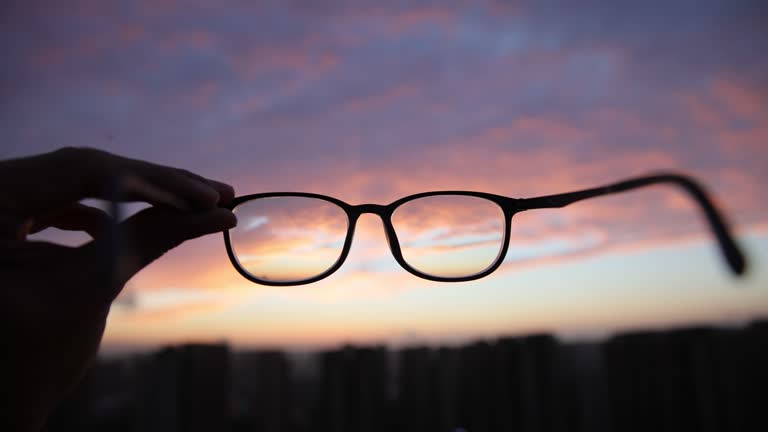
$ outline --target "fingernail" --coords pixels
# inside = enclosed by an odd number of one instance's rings
[[[222,230],[226,230],[234,228],[237,224],[237,217],[230,210],[223,208],[216,208],[216,209],[204,212],[211,218],[211,223],[218,227]]]
[[[234,187],[226,183],[210,179],[206,179],[210,186],[214,188],[218,192],[219,196],[218,204],[228,204],[234,198],[235,194]]]
[[[219,203],[222,204],[228,204],[234,199],[235,195],[235,191],[233,186],[226,184],[222,184],[225,188],[227,193],[221,194]]]
[[[230,211],[228,211],[228,216],[227,225],[228,229],[230,229],[236,227],[238,222],[236,215]]]

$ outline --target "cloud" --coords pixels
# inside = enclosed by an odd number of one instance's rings
[[[112,310],[120,320],[132,322],[164,321],[171,320],[179,321],[189,317],[198,316],[223,310],[235,305],[238,299],[235,297],[193,289],[174,289],[168,288],[163,290],[153,291],[141,291],[131,293],[131,302],[118,302]]]
[[[721,79],[716,81],[713,87],[714,96],[722,103],[729,114],[734,117],[747,120],[760,120],[764,121],[768,120],[768,109],[764,103],[768,93],[766,93],[766,88],[760,89],[755,89],[744,86],[742,83]]]

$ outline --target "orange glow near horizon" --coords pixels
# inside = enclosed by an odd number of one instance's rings
[[[737,292],[719,289],[719,285],[731,278],[719,260],[713,242],[700,234],[669,242],[615,246],[599,251],[575,251],[561,257],[544,257],[519,263],[509,262],[488,278],[471,283],[445,284],[423,281],[401,270],[343,270],[323,281],[302,287],[274,288],[255,285],[243,280],[224,290],[160,290],[138,294],[138,304],[128,308],[118,307],[110,322],[106,341],[117,346],[150,346],[169,342],[228,341],[238,346],[280,347],[293,349],[329,347],[342,343],[452,343],[479,337],[536,332],[599,334],[609,329],[643,328],[706,322],[714,317],[722,321],[743,320],[763,314],[768,304],[762,289],[768,278],[763,268],[753,269]],[[697,279],[710,279],[708,283],[693,288],[685,285],[687,271],[674,266],[687,255],[698,256],[694,260],[707,268]],[[768,230],[756,226],[751,232],[758,243],[749,242],[751,252],[759,257],[768,251]],[[654,253],[674,257],[662,273],[651,265]],[[543,291],[557,292],[558,299],[537,296]],[[359,259],[353,251],[350,266],[356,268]],[[605,274],[597,277],[593,272],[595,268],[605,268]],[[666,280],[670,288],[651,284]],[[616,273],[617,263],[628,269]],[[597,280],[608,285],[598,289]],[[690,288],[699,294],[692,298]]]

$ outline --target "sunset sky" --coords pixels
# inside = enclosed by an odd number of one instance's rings
[[[680,189],[658,186],[578,203],[566,208],[526,212],[513,218],[510,250],[500,270],[483,280],[451,284],[422,281],[399,267],[390,254],[380,220],[369,214],[360,219],[353,247],[343,269],[319,283],[296,287],[263,287],[247,281],[229,264],[221,234],[192,241],[166,255],[132,280],[112,311],[105,338],[105,350],[194,341],[228,341],[238,346],[317,347],[347,343],[433,343],[545,331],[571,337],[597,335],[621,329],[709,323],[733,323],[768,315],[768,67],[768,2],[758,1],[569,1],[327,1],[77,0],[8,2],[0,16],[0,159],[29,155],[68,145],[96,147],[127,156],[182,167],[232,184],[239,195],[276,191],[303,191],[330,195],[352,204],[389,203],[408,194],[432,190],[475,190],[522,198],[576,190],[660,170],[677,170],[696,176],[714,193],[749,255],[749,273],[742,279],[729,274],[699,211]],[[41,237],[70,244],[82,243],[86,236],[47,231]]]

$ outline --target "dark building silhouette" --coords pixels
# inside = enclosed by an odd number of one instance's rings
[[[293,399],[292,376],[289,362],[284,353],[277,351],[243,352],[234,356],[234,374],[235,378],[233,385],[235,392],[234,399],[237,404],[237,416],[238,430],[272,432],[292,430],[293,417]]]
[[[455,402],[455,425],[470,430],[507,430],[546,431],[553,430],[553,417],[555,413],[553,399],[555,392],[553,387],[555,358],[557,345],[554,339],[548,336],[534,336],[520,339],[503,339],[493,344],[484,342],[462,347],[458,353],[457,398]]]
[[[191,432],[221,430],[229,428],[230,410],[230,365],[229,350],[226,345],[202,345],[192,344],[173,348],[167,348],[145,359],[141,367],[139,387],[137,394],[137,403],[135,431]]]
[[[603,356],[602,345],[594,343],[563,344],[557,351],[556,365],[554,369],[553,398],[557,413],[553,420],[554,430],[586,431],[593,432],[613,431],[606,417],[607,393],[607,385],[603,372]]]
[[[45,431],[51,432],[58,431],[99,431],[106,430],[118,432],[132,432],[135,413],[136,380],[134,363],[131,358],[126,359],[112,359],[99,362],[89,370],[81,383],[57,409],[52,413],[45,427]]]
[[[185,345],[134,358],[102,361],[91,370],[79,388],[53,414],[45,430],[52,431],[299,431],[517,431],[521,432],[590,431],[768,431],[768,417],[764,393],[768,385],[768,322],[758,322],[747,327],[731,329],[701,328],[623,334],[599,343],[559,343],[554,337],[543,335],[476,342],[455,348],[414,347],[392,352],[382,347],[347,347],[303,357],[303,367],[298,369],[295,357],[278,351],[232,352],[224,345]]]
[[[403,432],[433,430],[439,427],[440,421],[441,405],[444,401],[438,396],[441,391],[439,387],[440,382],[437,369],[435,352],[428,348],[415,348],[402,350],[399,354],[396,391],[397,399],[396,411],[397,421],[397,429]]]
[[[381,347],[365,348],[348,347],[341,350],[322,353],[320,361],[321,379],[312,430],[325,430],[342,432],[349,431],[367,432],[372,431],[390,431],[390,406],[387,393],[389,372],[387,350]]]
[[[720,331],[709,329],[695,329],[650,333],[639,333],[617,337],[605,344],[606,375],[609,383],[612,423],[615,429],[630,430],[693,430],[708,431],[731,430],[767,430],[768,423],[762,397],[768,385],[768,374],[765,370],[768,359],[768,333],[764,322],[739,331]]]

